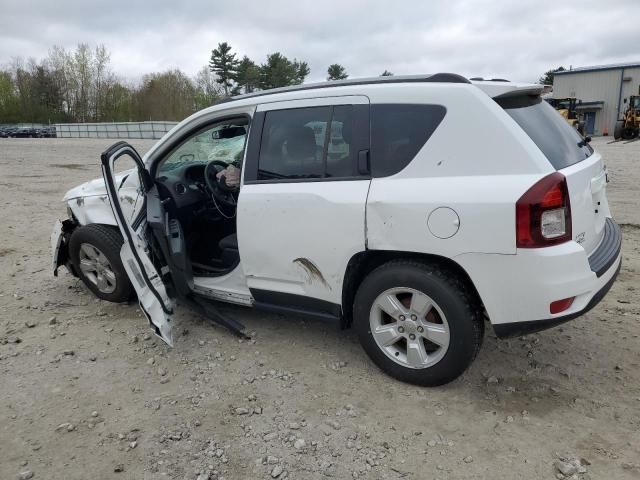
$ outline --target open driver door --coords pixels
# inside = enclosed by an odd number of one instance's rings
[[[153,187],[152,179],[137,151],[126,142],[117,142],[101,155],[102,170],[107,192],[116,221],[124,241],[120,254],[124,268],[137,294],[140,307],[147,318],[154,332],[169,345],[173,346],[172,326],[174,302],[168,295],[167,290],[157,269],[150,257],[151,249],[142,234],[146,222],[144,217],[140,222],[140,216],[146,216],[147,196]],[[139,175],[139,188],[136,198],[132,200],[131,196],[121,196],[119,190],[124,182],[122,178],[116,179],[116,172],[122,172],[127,169],[126,175]],[[125,208],[123,203],[129,203]]]

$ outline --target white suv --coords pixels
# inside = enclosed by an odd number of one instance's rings
[[[56,224],[52,239],[54,271],[63,263],[101,299],[119,302],[136,295],[154,331],[171,346],[174,299],[242,335],[243,325],[218,313],[214,300],[270,311],[307,315],[355,327],[365,351],[380,368],[402,381],[423,385],[439,385],[457,378],[477,356],[487,317],[499,338],[538,331],[579,316],[597,304],[614,282],[621,263],[621,234],[610,213],[605,192],[607,176],[602,158],[540,97],[542,86],[497,81],[470,81],[453,73],[429,76],[386,77],[306,85],[239,96],[195,114],[179,124],[141,158],[128,143],[118,142],[101,155],[104,178],[83,184],[65,194],[70,218]],[[230,187],[218,173],[232,164],[241,169],[240,188]]]

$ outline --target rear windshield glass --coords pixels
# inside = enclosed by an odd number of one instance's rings
[[[544,154],[557,171],[577,163],[587,158],[593,153],[593,149],[589,146],[574,128],[551,106],[546,102],[542,101],[540,97],[523,96],[496,100],[528,135]]]

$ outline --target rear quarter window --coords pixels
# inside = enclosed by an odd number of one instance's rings
[[[550,105],[538,96],[519,96],[515,97],[497,98],[496,101],[525,132],[543,153],[557,171],[575,164],[587,158],[593,153],[593,149],[589,146],[574,128]]]
[[[446,113],[446,107],[439,105],[413,104],[371,104],[371,168],[373,177],[383,177],[395,174],[405,168],[429,139],[443,119]]]

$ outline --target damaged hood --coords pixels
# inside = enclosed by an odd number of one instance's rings
[[[67,191],[63,198],[63,201],[67,201],[78,198],[82,198],[92,196],[103,196],[107,195],[106,187],[104,178],[100,177],[81,184]],[[136,169],[130,169],[117,174],[116,175],[116,185],[120,186],[127,176],[134,172]]]

